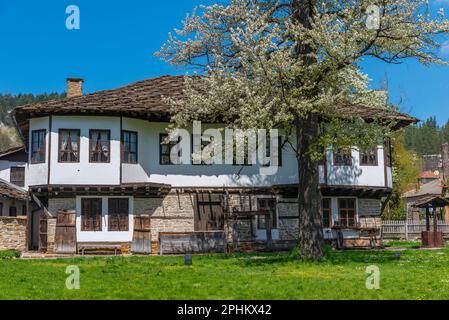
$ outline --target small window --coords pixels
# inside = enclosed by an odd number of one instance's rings
[[[22,207],[22,214],[23,216],[27,216],[27,207],[28,206],[24,205]]]
[[[3,203],[0,203],[0,216],[4,215],[3,214]]]
[[[204,157],[203,151],[207,146],[211,144],[213,140],[211,139],[210,141],[204,140],[203,139],[200,135],[198,139],[201,141],[201,149],[202,153],[201,155],[202,159],[201,160],[201,164],[197,163],[196,164],[193,160],[194,156],[197,157],[200,155],[194,155],[194,140],[196,137],[192,134],[191,142],[192,160],[192,164],[195,165],[209,165],[204,161],[202,160]]]
[[[178,142],[172,141],[167,141],[167,140],[169,136],[168,134],[160,134],[160,165],[174,165],[174,164],[171,160],[171,154],[172,148],[176,145],[181,141],[181,137],[178,138]],[[181,157],[182,155],[180,149],[178,156]]]
[[[81,231],[89,231],[93,232],[102,231],[102,198],[83,198],[81,207]]]
[[[59,132],[59,156],[58,161],[65,163],[76,163],[80,161],[79,153],[80,147],[80,130],[76,130],[60,129]]]
[[[264,212],[271,213],[272,227],[273,229],[277,229],[277,225],[276,204],[276,199],[258,199],[258,207],[259,211]],[[264,230],[267,228],[267,224],[266,217],[268,216],[262,215],[258,215],[257,217],[257,221],[258,229],[260,230]]]
[[[38,130],[32,131],[31,152],[31,163],[34,164],[45,163],[45,141],[46,131],[45,129],[43,130]]]
[[[134,164],[138,163],[138,136],[137,132],[126,131],[122,131],[122,141],[123,163]]]
[[[392,167],[392,150],[391,141],[390,139],[386,139],[384,144],[385,162],[386,166],[388,167]]]
[[[17,215],[17,208],[15,206],[11,206],[9,209],[9,216],[12,217],[16,217]]]
[[[323,218],[323,227],[326,228],[331,228],[332,226],[332,220],[331,203],[331,199],[329,198],[323,198],[322,204]]]
[[[377,166],[378,164],[378,151],[377,147],[371,147],[367,150],[360,150],[360,164],[363,166]]]
[[[282,137],[278,137],[278,167],[281,167],[282,165],[283,158],[282,156],[283,144]],[[266,156],[268,159],[271,155],[270,139],[271,138],[267,137],[266,148]],[[269,164],[268,164],[267,167],[271,165]]]
[[[339,225],[343,227],[355,227],[356,221],[356,203],[355,199],[340,199],[338,200],[339,208]]]
[[[108,201],[108,231],[117,231],[121,232],[125,231],[129,231],[129,199],[125,198],[110,198]]]
[[[25,183],[25,168],[23,167],[11,167],[10,170],[10,182],[20,187],[24,187]]]
[[[350,149],[345,149],[341,148],[339,149],[334,151],[333,154],[333,158],[334,166],[352,166],[352,153]]]
[[[110,130],[90,130],[90,156],[89,158],[91,163],[106,163],[110,162]]]

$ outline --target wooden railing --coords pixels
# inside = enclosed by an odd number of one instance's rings
[[[421,233],[426,230],[426,220],[386,220],[382,222],[382,234],[384,239],[391,239],[395,238],[406,239],[416,239],[421,237]],[[449,223],[445,221],[438,221],[437,225],[438,231],[442,231],[444,237],[449,237]],[[430,221],[430,230],[433,230],[433,221]]]

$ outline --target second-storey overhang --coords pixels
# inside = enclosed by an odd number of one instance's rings
[[[167,184],[151,183],[129,183],[131,184],[111,185],[110,186],[104,185],[49,185],[29,186],[29,192],[33,195],[46,198],[48,197],[57,198],[84,196],[123,196],[146,197],[162,197],[170,192],[171,186]]]
[[[380,199],[384,197],[388,196],[392,194],[392,189],[385,187],[363,186],[353,186],[335,185],[333,186],[324,184],[320,186],[321,193],[323,197],[353,197],[371,199]],[[290,184],[288,185],[278,185],[274,187],[276,193],[281,194],[286,197],[292,198],[296,198],[298,195],[298,185],[294,184]]]

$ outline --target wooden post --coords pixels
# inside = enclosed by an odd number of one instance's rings
[[[430,212],[429,207],[426,207],[426,231],[430,231]]]
[[[438,229],[437,225],[438,219],[437,211],[435,207],[433,209],[433,222],[434,236],[433,234],[434,241],[434,245],[436,246],[438,242],[438,237],[437,235]]]
[[[272,214],[270,210],[270,214],[265,216],[266,219],[268,219],[266,224],[267,240],[267,246],[270,251],[272,248],[272,226],[273,228]]]
[[[409,240],[408,225],[409,227],[408,222],[408,217],[406,217],[405,226],[405,238],[407,242]]]
[[[30,202],[27,198],[26,203],[26,213],[27,217],[26,232],[26,250],[28,251],[32,246],[32,227],[33,229],[32,222],[32,215],[30,206]]]

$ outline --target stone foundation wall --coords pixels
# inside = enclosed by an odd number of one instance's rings
[[[279,221],[279,230],[280,240],[297,240],[299,233],[299,227],[298,204],[293,200],[282,199],[278,202],[277,206]]]
[[[134,215],[149,215],[151,218],[151,238],[152,242],[158,242],[159,232],[194,232],[194,195],[183,193],[171,192],[164,198],[134,198]]]
[[[381,214],[381,210],[382,204],[380,200],[376,199],[359,199],[358,202],[358,212],[360,217],[365,216],[376,216]]]
[[[0,217],[0,250],[18,250],[23,252],[27,250],[27,237],[26,233],[27,229],[27,217]]]

